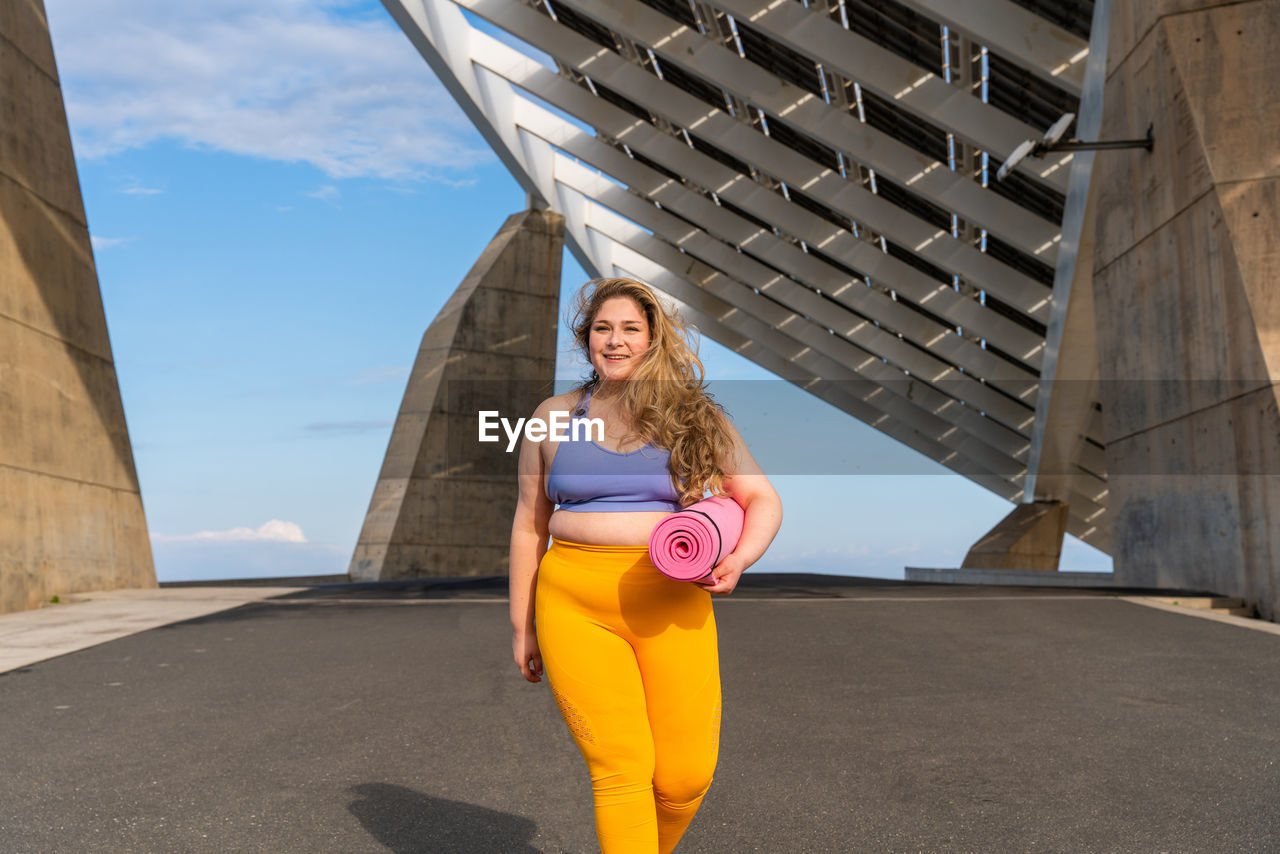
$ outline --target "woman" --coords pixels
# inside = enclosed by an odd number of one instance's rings
[[[665,311],[648,287],[629,278],[590,281],[579,293],[571,330],[594,372],[582,388],[543,401],[533,416],[549,423],[553,412],[571,411],[575,419],[600,419],[606,426],[594,440],[523,442],[519,459],[519,496],[511,535],[510,594],[514,658],[526,680],[538,683],[545,665],[555,699],[591,772],[597,834],[603,854],[671,852],[686,829],[710,783],[718,748],[720,688],[715,624],[709,594],[731,594],[744,570],[761,557],[781,525],[780,499],[721,410],[703,391],[702,365],[685,340],[679,320]],[[739,546],[713,569],[714,580],[699,585],[665,578],[648,559],[647,542],[654,525],[669,513],[703,498],[706,492],[730,495],[747,511]]]

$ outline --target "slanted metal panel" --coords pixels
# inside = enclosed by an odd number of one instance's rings
[[[885,401],[890,406],[893,396],[882,383],[888,379],[908,381],[901,372],[886,368],[878,357],[862,353],[859,360],[850,359],[850,354],[859,354],[855,347],[830,335],[827,330],[790,306],[738,277],[706,264],[652,234],[629,217],[622,216],[583,192],[571,182],[559,181],[558,192],[571,191],[591,201],[589,225],[607,233],[616,241],[670,269],[699,271],[699,287],[738,309],[733,315],[765,321],[769,328],[803,346],[796,358],[803,356],[822,357],[827,367],[825,377],[853,383],[862,389],[867,397]],[[938,434],[949,432],[951,426],[938,416],[907,405],[904,409],[918,426]],[[858,373],[874,366],[881,382],[870,381]],[[608,194],[608,182],[602,181],[590,191]],[[589,176],[580,173],[572,177],[583,183],[589,182]],[[569,162],[561,162],[566,171],[572,171]]]
[[[790,356],[791,363],[806,366],[816,376],[845,390],[857,389],[860,418],[880,430],[888,422],[902,423],[909,418],[907,429],[933,445],[925,454],[964,475],[984,477],[986,486],[1004,495],[1020,494],[1023,474],[1008,475],[990,471],[973,457],[973,442],[965,438],[940,419],[934,418],[931,429],[919,430],[913,423],[928,423],[927,414],[888,394],[883,387],[859,377],[842,362],[832,359],[810,346],[804,346]],[[677,251],[601,207],[588,202],[587,227],[608,234],[615,243],[654,263],[641,277],[684,301],[697,299],[678,283],[670,282],[671,271],[680,269],[683,281],[737,307],[744,286],[692,259],[685,260]],[[736,311],[724,314],[720,322],[740,328],[745,336],[760,334],[766,330],[774,336],[779,334],[778,310],[765,309],[758,314]],[[1007,462],[996,457],[998,466],[1007,466]],[[786,353],[785,345],[773,348]]]
[[[699,224],[709,234],[760,257],[851,308],[888,325],[952,363],[989,380],[998,387],[1006,386],[999,373],[1008,364],[948,327],[939,326],[877,289],[864,286],[787,241],[648,167],[532,103],[522,102],[524,109],[517,110],[513,121],[630,186],[631,190]],[[878,276],[882,268],[889,268],[892,275],[883,282],[900,289],[903,295],[960,324],[973,323],[975,331],[992,339],[1000,348],[1015,352],[1028,351],[1038,362],[1039,336],[981,307],[976,300],[965,297],[844,231],[843,235],[862,258],[871,262]],[[802,210],[800,214],[823,231],[800,227],[796,235],[829,253],[835,248],[823,245],[835,229],[814,215]],[[1025,394],[1034,375],[1028,373],[1021,383],[1009,384],[1008,391],[1034,406],[1034,394]],[[783,208],[795,208],[775,194],[769,194]]]
[[[697,176],[697,181],[719,196],[796,234],[798,221],[808,213],[757,183],[703,155],[578,86],[530,60],[509,63],[510,53],[501,53],[498,41],[488,40],[493,50],[481,50],[476,61],[500,66],[505,77],[550,104],[595,127],[676,174]],[[843,231],[809,241],[825,253],[833,241],[832,255],[884,282],[886,269],[901,269],[901,263]],[[1033,306],[1037,311],[1048,302],[1048,290],[1038,284],[1029,284],[1014,294],[987,281],[988,290],[1017,306],[1035,299]],[[1005,349],[1034,365],[1044,344],[1038,335],[1033,346],[1025,339],[1009,341]],[[994,366],[988,378],[1005,376],[1012,366]],[[976,251],[975,255],[993,267],[1009,270]],[[992,314],[974,302],[972,312]],[[886,202],[887,209],[898,211]]]
[[[583,208],[590,211],[585,224],[593,237],[583,241],[594,248],[593,263],[600,270],[645,280],[676,299],[697,328],[730,349],[772,371],[911,448],[1009,500],[1017,501],[1023,491],[1016,481],[986,471],[953,449],[941,444],[892,415],[866,402],[884,391],[874,384],[849,379],[847,368],[796,342],[778,342],[778,329],[737,309],[733,304],[718,299],[704,289],[708,282],[722,277],[695,264],[684,265],[678,275],[671,266],[653,260],[597,229],[613,231],[617,224],[599,221],[603,214],[579,196]]]
[[[1022,465],[1029,447],[1026,437],[996,423],[1003,418],[1019,421],[1024,430],[1030,425],[1031,410],[1013,403],[982,384],[941,364],[930,365],[928,355],[830,303],[823,303],[821,296],[769,271],[728,247],[694,230],[564,156],[557,157],[555,179],[665,239],[672,252],[683,251],[731,277],[734,281],[759,291],[759,295],[743,291],[736,302],[746,311],[757,316],[768,309],[766,296],[796,314],[777,320],[790,336],[798,338],[897,395],[911,395],[911,406],[918,406],[956,427],[961,410],[957,398],[970,401],[971,406],[985,406],[992,417],[968,423],[966,431],[986,445],[972,448],[973,455],[996,469]],[[920,383],[905,376],[902,370],[883,363],[880,353],[911,365],[917,378],[926,370],[940,370],[948,395],[931,388],[927,377]],[[841,335],[830,334],[829,329],[843,330]],[[989,454],[987,447],[997,449],[997,455]]]
[[[598,218],[599,211],[591,206],[584,207],[581,201],[565,198],[565,183],[554,178],[558,159],[547,142],[539,140],[542,145],[530,145],[528,135],[521,135],[513,122],[496,134],[531,181],[537,184],[542,197],[557,200],[573,222],[569,230],[575,242],[585,248],[585,254],[598,260],[598,241],[583,229],[587,218],[593,211]],[[509,84],[492,75],[482,75],[472,78],[468,93],[487,114],[514,116],[519,102],[513,95]],[[965,460],[986,458],[994,468],[1016,469],[1018,465],[979,443],[964,441]],[[793,315],[793,329],[804,329],[807,325],[808,351],[816,344],[830,349],[829,332]],[[583,175],[583,168],[561,156],[558,163],[560,171],[573,172],[578,169],[580,179],[594,177],[599,183],[596,192],[621,192],[617,185],[590,173]],[[907,417],[922,418],[924,412],[905,400],[895,404]],[[614,221],[612,231],[631,230],[633,239],[640,241],[653,240],[632,227],[628,228]],[[935,429],[941,429],[947,438],[955,432],[935,417]],[[774,317],[773,328],[789,326],[788,319]],[[869,383],[871,396],[877,394],[882,388]],[[840,368],[842,376],[856,376],[848,368]],[[677,259],[667,258],[668,264],[679,263]],[[952,449],[944,459],[958,452]],[[747,314],[739,310],[734,316]],[[832,365],[843,364],[832,359]]]
[[[684,15],[658,18],[645,6],[610,0],[604,7],[573,0],[579,30],[608,43],[608,50],[510,0],[452,0],[505,10],[522,23],[494,21],[519,39],[558,58],[559,75],[470,27],[458,8],[443,0],[386,0],[385,4],[524,188],[566,216],[569,247],[589,271],[630,271],[679,299],[715,339],[1010,500],[1023,497],[1033,420],[1026,414],[1039,400],[1034,372],[1043,365],[1045,342],[1034,325],[1050,323],[1049,291],[1032,277],[1045,274],[1025,259],[1053,259],[1057,241],[1041,247],[996,228],[988,256],[930,220],[958,206],[945,187],[913,181],[907,190],[874,194],[825,163],[849,143],[848,115],[813,96],[802,53],[821,61],[833,48],[788,44],[777,27],[828,23],[797,3],[774,4],[752,33],[754,56],[790,56],[805,90],[738,73],[742,62],[693,34]],[[883,123],[874,134],[859,122],[855,139],[877,146],[865,159],[902,184],[902,163],[937,162],[901,145],[908,125],[935,135],[943,129],[1001,155],[989,137],[1018,123],[934,77],[891,94],[879,83],[885,116],[913,114],[935,125]],[[1105,483],[1088,470],[1102,455],[1091,445],[1079,453],[1079,475],[1071,481],[1069,530],[1080,537],[1106,540]],[[726,116],[745,95],[813,135],[811,139],[779,125],[776,140]],[[669,87],[615,52],[652,66],[645,44],[665,22],[685,40],[652,45],[679,85]],[[953,332],[952,322],[1025,363],[1012,365]],[[953,276],[990,294],[988,307],[934,277]],[[826,56],[827,71],[856,79],[870,61],[859,56],[838,67]],[[599,129],[598,139],[537,104],[539,99]],[[889,239],[889,255],[851,233],[860,226]],[[978,38],[1008,59],[1018,60],[997,35]],[[905,369],[928,379],[904,394]],[[965,178],[963,193],[1000,198]],[[913,19],[905,23],[918,40],[928,21]],[[592,29],[586,16],[603,16],[613,26]],[[835,27],[833,44],[860,37]],[[587,74],[598,97],[584,88],[574,66]],[[746,0],[711,0],[723,8],[741,8]],[[1061,167],[1043,185],[1060,190]],[[696,63],[680,57],[681,46],[693,46]],[[1000,190],[1004,196],[1035,190],[1028,185]],[[635,7],[642,20],[628,24],[625,12]],[[783,198],[774,179],[785,182],[790,198]],[[993,116],[990,130],[979,126],[982,115]],[[892,58],[899,74],[912,63]],[[718,85],[730,92],[722,107]]]
[[[736,304],[753,315],[771,314],[775,323],[793,337],[800,335],[815,348],[892,389],[913,387],[926,407],[940,409],[959,402],[909,379],[902,370],[885,364],[879,355],[863,347],[876,347],[915,366],[920,372],[930,367],[927,355],[860,318],[822,301],[820,296],[771,271],[676,220],[567,158],[557,159],[557,181],[603,205],[665,240],[672,253],[683,251],[749,289],[741,292]],[[935,366],[941,369],[943,381],[950,380],[958,390],[970,392],[969,396],[994,408],[1010,409],[1008,399],[991,393],[989,389],[942,364]],[[990,436],[1011,451],[1024,454],[1028,448],[1027,440],[989,423],[983,426]],[[1028,427],[1029,409],[1020,406],[1010,411]],[[832,328],[845,330],[841,336],[829,333]],[[791,314],[777,314],[778,307],[786,309]]]
[[[1044,222],[1033,213],[948,168],[944,162],[932,159],[865,123],[846,110],[827,104],[821,97],[786,82],[688,27],[672,28],[670,18],[630,0],[557,0],[557,7],[571,7],[625,37],[649,46],[661,58],[660,68],[674,62],[720,88],[797,127],[815,139],[843,153],[920,196],[991,231],[1027,253],[1053,265],[1056,252],[1057,223]],[[721,126],[741,125],[723,112],[709,118],[700,133],[715,141]],[[472,9],[502,8],[515,0],[473,0]],[[930,78],[941,81],[935,74],[919,74],[920,82]]]
[[[645,280],[693,309],[687,313],[698,329],[743,356],[771,370],[880,431],[1012,502],[1022,498],[1021,475],[1010,477],[989,472],[962,451],[929,437],[898,417],[867,402],[885,394],[883,387],[853,378],[847,367],[798,342],[778,342],[778,327],[740,310],[733,301],[725,301],[707,292],[712,285],[728,283],[721,274],[692,261],[674,266],[668,258],[655,262],[642,251],[633,249],[612,236],[629,229],[579,195],[577,205],[562,192],[559,199],[571,210],[585,210],[585,224],[592,236],[583,243],[594,248],[593,263],[596,268]],[[632,240],[644,239],[642,231],[629,231]],[[849,393],[851,389],[860,389],[863,395]],[[650,241],[649,248],[656,249],[660,244]]]
[[[757,28],[786,47],[812,57],[828,71],[836,72],[907,111],[948,129],[963,141],[994,153],[1003,161],[1022,140],[1041,137],[1045,129],[1033,127],[984,103],[965,88],[951,83],[858,34],[843,27],[813,5],[807,7],[791,2],[763,5],[753,0],[711,0],[712,4]],[[1026,168],[1051,187],[1065,194],[1067,186],[1066,169],[1052,168],[1069,159],[1069,155],[1052,154],[1043,158],[1029,158]]]
[[[920,219],[878,195],[828,169],[821,169],[802,155],[743,124],[729,119],[686,93],[655,81],[651,75],[535,12],[502,0],[453,0],[471,10],[486,9],[493,24],[512,31],[565,64],[658,113],[692,133],[702,134],[715,125],[715,144],[741,160],[754,165],[849,216],[881,232],[910,251],[996,295],[1005,302],[1043,323],[1048,319],[1049,289],[971,246],[951,238],[949,233]],[[649,125],[632,119],[624,129],[606,131],[621,142],[630,143],[632,134],[642,134]],[[1053,248],[1053,242],[1040,248],[1046,253]]]
[[[1078,97],[1082,93],[1085,61],[1089,46],[1087,41],[1006,0],[897,0],[902,4],[967,35],[978,43],[986,45],[1047,81],[1059,86]]]

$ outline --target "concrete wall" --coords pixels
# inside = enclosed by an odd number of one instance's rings
[[[1122,585],[1194,588],[1243,597],[1269,619],[1280,617],[1280,426],[1276,380],[1280,378],[1280,139],[1280,59],[1280,1],[1200,2],[1191,0],[1114,3],[1102,139],[1138,137],[1154,124],[1155,150],[1098,154],[1095,296],[1116,579]]]
[[[349,571],[353,581],[506,574],[510,531],[516,496],[516,453],[505,453],[507,442],[479,444],[477,412],[492,409],[511,419],[527,418],[541,401],[552,394],[564,218],[549,211],[528,211],[509,217],[424,335]]]
[[[61,592],[156,585],[140,493],[121,401],[47,23],[40,0],[0,3],[0,612],[34,607]]]

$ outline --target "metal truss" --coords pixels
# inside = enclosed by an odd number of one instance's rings
[[[1056,54],[1037,52],[1034,67],[1018,51],[1020,26],[1052,34],[1068,47],[1088,43],[1006,0],[985,2],[1008,14],[987,29],[947,4],[947,18],[927,3],[827,0],[383,0],[391,14],[525,190],[566,217],[568,244],[584,267],[598,275],[631,274],[663,290],[702,333],[1010,501],[1027,500],[1028,462],[1034,458],[1046,331],[1056,316],[1052,289],[1071,159],[1060,155],[1027,162],[1010,185],[992,188],[985,178],[1020,140],[1038,134],[1038,126],[1010,106],[1024,102],[1037,117],[1075,101],[1084,64],[1044,67]],[[1105,470],[1096,418],[1072,463],[1080,468],[1063,497],[1070,505],[1069,531],[1084,538],[1105,528]],[[1011,63],[1035,76],[1036,85],[1017,89]]]

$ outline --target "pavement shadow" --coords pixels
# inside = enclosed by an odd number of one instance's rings
[[[270,600],[251,602],[231,608],[157,627],[155,631],[192,626],[245,622],[262,619],[285,620],[303,620],[353,614],[379,609],[398,607],[398,603],[391,601],[362,601],[356,602],[315,600],[300,601],[289,604],[280,604]]]
[[[391,851],[401,854],[490,854],[497,851],[512,854],[543,854],[529,843],[536,831],[536,823],[526,818],[466,803],[430,796],[402,786],[383,783],[364,783],[350,789],[360,797],[347,807],[368,832]]]

